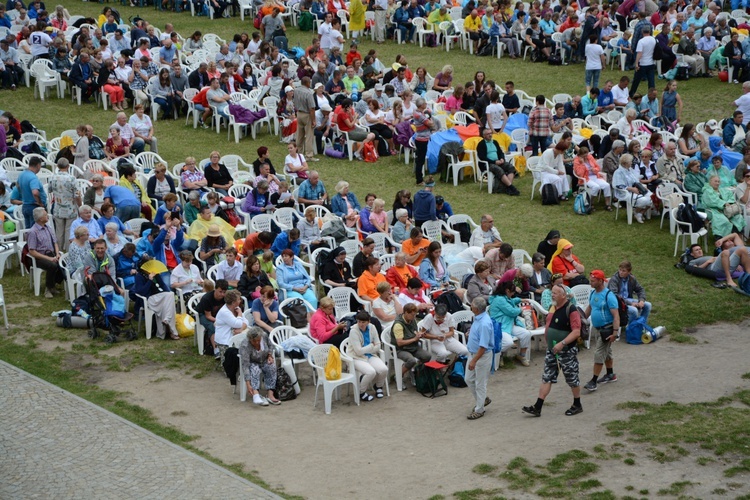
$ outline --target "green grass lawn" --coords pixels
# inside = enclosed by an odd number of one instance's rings
[[[455,212],[469,214],[477,222],[482,213],[491,212],[502,237],[514,246],[533,253],[537,244],[550,229],[555,228],[576,245],[574,250],[588,270],[601,267],[608,275],[614,272],[622,259],[633,261],[634,272],[646,288],[649,300],[654,303],[653,324],[664,324],[669,332],[676,332],[689,325],[720,320],[739,320],[747,311],[743,298],[728,291],[713,290],[706,281],[690,277],[673,267],[674,238],[666,229],[659,229],[659,220],[627,226],[623,213],[616,222],[613,214],[600,210],[587,218],[573,214],[572,202],[559,206],[541,206],[539,196],[529,202],[531,179],[529,174],[516,182],[523,196],[489,195],[468,180],[457,187],[440,183],[435,191],[450,202]],[[446,63],[454,65],[457,82],[468,80],[480,69],[497,82],[513,79],[517,88],[532,94],[577,93],[583,88],[583,65],[556,67],[510,59],[480,58],[455,50],[448,53],[441,49],[387,43],[378,47],[380,60],[389,65],[398,53],[406,54],[412,69],[424,64],[433,76]],[[276,137],[261,133],[256,140],[244,137],[239,144],[227,141],[227,134],[193,128],[180,121],[157,121],[156,134],[160,140],[160,155],[172,165],[191,155],[201,160],[216,148],[223,154],[239,154],[251,162],[259,145],[269,146],[274,165],[281,166],[287,149]],[[91,123],[98,135],[104,136],[116,113],[91,105],[75,106],[70,99],[49,98],[45,101],[33,100],[31,90],[24,88],[16,92],[0,92],[0,107],[46,130],[49,139],[81,123]],[[361,201],[367,192],[374,192],[390,206],[397,191],[405,187],[415,189],[411,169],[395,158],[382,158],[375,164],[325,159],[314,165],[330,191],[339,179],[347,180]],[[719,83],[717,79],[699,79],[680,83],[686,119],[695,122],[728,116],[733,109],[732,101],[740,92],[740,86]],[[137,14],[161,28],[169,21],[183,36],[198,30],[216,33],[228,40],[235,33],[255,31],[249,18],[242,24],[238,18],[218,20],[146,9],[119,7],[124,19]],[[95,3],[65,2],[73,14],[96,15],[103,6]],[[314,34],[289,28],[290,45],[307,45]],[[359,48],[364,53],[375,45],[367,38]],[[620,73],[606,70],[602,78],[619,79]],[[707,300],[713,304],[710,308],[698,307]]]

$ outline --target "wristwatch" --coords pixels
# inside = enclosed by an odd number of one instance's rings
[[[566,346],[565,340],[562,340],[561,343],[563,346]]]

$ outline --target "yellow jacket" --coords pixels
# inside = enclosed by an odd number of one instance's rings
[[[141,203],[150,205],[151,201],[149,197],[147,192],[141,184],[137,179],[132,183],[126,178],[127,177],[122,176],[119,182],[120,186],[124,187],[130,190],[135,193],[134,185],[140,190],[140,199]]]

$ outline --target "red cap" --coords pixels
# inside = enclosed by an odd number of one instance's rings
[[[594,270],[590,273],[590,277],[595,278],[601,280],[606,280],[606,277],[603,271],[596,269],[598,270]]]

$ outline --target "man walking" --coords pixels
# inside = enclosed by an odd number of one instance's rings
[[[24,218],[25,228],[32,228],[35,221],[33,216],[34,208],[47,206],[47,195],[37,175],[41,169],[41,159],[34,157],[29,162],[28,168],[21,173],[17,182],[22,201],[22,213]]]
[[[311,82],[310,77],[306,76],[301,79],[301,86],[295,90],[293,99],[298,121],[296,135],[296,142],[305,157],[309,161],[319,161],[315,156],[314,133],[313,128],[315,108],[315,96],[310,88]]]
[[[487,312],[487,301],[481,296],[474,299],[471,306],[475,317],[471,327],[467,348],[469,352],[470,358],[467,364],[464,379],[471,391],[475,401],[475,405],[472,412],[468,416],[468,420],[475,420],[484,416],[486,406],[492,401],[486,396],[488,379],[492,365],[494,342],[494,330],[491,318]]]
[[[375,13],[375,36],[377,44],[383,44],[385,37],[388,4],[387,0],[374,0],[373,9]]]
[[[596,346],[594,356],[593,378],[583,387],[591,392],[596,391],[598,387],[597,382],[603,384],[617,381],[617,377],[613,371],[613,362],[612,345],[620,328],[620,324],[617,295],[605,287],[606,276],[603,271],[597,269],[590,273],[590,283],[593,289],[589,299],[589,303],[584,314],[590,319],[591,329],[591,336],[595,338]],[[607,373],[599,380],[599,376],[602,366],[606,366]]]
[[[73,222],[78,217],[78,208],[82,202],[81,197],[77,190],[75,177],[69,173],[69,161],[62,157],[57,163],[58,173],[52,176],[48,184],[48,188],[53,198],[52,214],[55,224],[56,235],[58,244],[63,252],[67,251],[68,245],[68,235]]]
[[[645,26],[642,31],[643,36],[637,43],[636,51],[634,80],[630,89],[630,98],[632,99],[636,92],[641,81],[646,78],[649,90],[655,86],[655,77],[656,65],[654,59],[654,49],[656,45],[656,39],[651,34],[651,30],[650,26]]]
[[[572,416],[583,412],[580,396],[579,363],[577,357],[578,350],[576,342],[580,335],[581,319],[577,309],[569,303],[568,297],[564,287],[556,284],[552,289],[552,296],[555,306],[555,311],[547,316],[545,336],[548,344],[544,362],[542,381],[537,401],[534,405],[522,407],[522,411],[536,417],[540,417],[543,404],[551,389],[552,384],[556,382],[561,369],[564,376],[573,393],[573,405],[565,412],[565,416]]]

